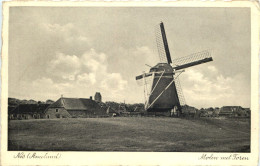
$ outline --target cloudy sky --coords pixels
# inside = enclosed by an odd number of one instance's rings
[[[213,62],[186,69],[180,78],[187,105],[202,107],[230,105],[240,105],[246,107],[250,107],[250,10],[246,8],[166,8],[144,7],[119,8],[69,7],[65,8],[57,7],[11,7],[9,25],[9,97],[15,97],[21,99],[45,100],[49,99],[56,100],[63,94],[64,97],[74,97],[87,98],[94,95],[96,91],[101,92],[104,101],[113,101],[131,103],[144,102],[143,88],[136,83],[135,76],[150,69],[144,64],[155,65],[159,60],[156,45],[154,29],[163,20],[165,27],[172,59],[177,58],[208,49],[212,49]]]

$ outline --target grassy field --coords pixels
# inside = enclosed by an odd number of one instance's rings
[[[8,130],[8,150],[26,150],[71,151],[140,151],[145,152],[149,151],[168,152],[250,152],[250,119],[212,119],[208,118],[194,119],[186,119],[163,117],[116,117],[114,118],[97,118],[75,119],[59,119],[49,120],[45,119],[37,120],[13,120],[9,121]]]

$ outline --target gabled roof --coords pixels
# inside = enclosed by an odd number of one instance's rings
[[[55,102],[48,107],[50,108],[63,108],[64,107],[62,103],[61,98],[59,99]]]
[[[50,105],[48,104],[21,104],[19,105],[9,113],[14,114],[23,114],[38,113],[44,113],[45,109]]]
[[[106,109],[107,112],[109,109],[109,113],[118,113],[118,111],[116,111],[112,108],[109,106],[104,108]]]
[[[64,108],[68,110],[88,110],[97,109],[101,109],[101,108],[98,104],[98,103],[93,100],[89,99],[81,98],[66,98],[62,97],[52,104],[51,104],[49,108]]]

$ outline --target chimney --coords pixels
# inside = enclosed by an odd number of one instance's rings
[[[90,96],[90,100],[92,100],[92,96]]]

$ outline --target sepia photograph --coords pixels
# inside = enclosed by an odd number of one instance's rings
[[[24,154],[36,159],[38,155],[30,152],[64,152],[187,152],[206,153],[197,158],[205,160],[214,158],[211,154],[231,153],[230,157],[236,160],[249,160],[236,154],[250,154],[252,150],[252,115],[257,115],[252,108],[252,79],[257,75],[252,73],[256,66],[252,64],[252,12],[250,7],[238,7],[140,6],[77,6],[69,5],[48,6],[12,5],[8,6],[7,35],[6,64],[2,63],[8,74],[6,93],[2,99],[6,101],[6,115],[7,127],[7,134],[6,147],[8,152],[24,152],[16,154],[13,158],[19,158]]]

